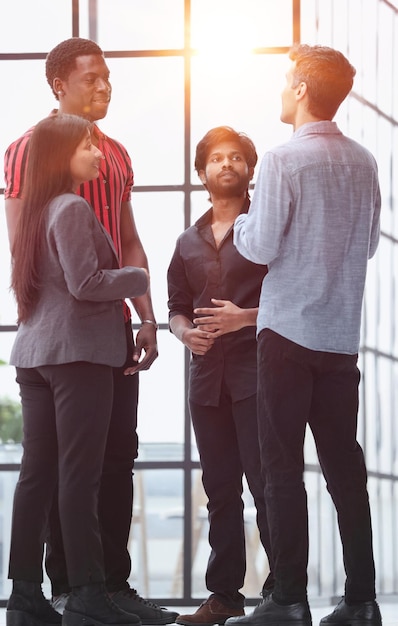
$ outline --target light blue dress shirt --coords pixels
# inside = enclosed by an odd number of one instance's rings
[[[266,153],[262,162],[248,215],[237,216],[234,229],[234,243],[241,254],[255,263],[268,264],[269,272],[263,281],[257,325],[257,334],[265,327],[300,345],[313,350],[350,354],[358,353],[359,346],[362,302],[368,259],[376,252],[380,231],[380,211],[381,203],[376,161],[370,152],[356,142],[343,135],[334,122],[323,121],[303,124],[288,142]]]

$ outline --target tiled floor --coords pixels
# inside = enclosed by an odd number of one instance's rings
[[[383,626],[398,626],[398,603],[380,603],[380,607],[383,620]],[[313,626],[318,626],[320,619],[332,611],[332,607],[316,607],[311,609],[313,624]],[[0,626],[6,626],[6,611],[4,608],[0,608]],[[195,611],[195,607],[179,607],[175,609],[183,613],[190,613]],[[248,607],[247,612],[253,611],[253,607]]]

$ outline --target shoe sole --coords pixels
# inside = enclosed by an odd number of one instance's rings
[[[164,619],[157,620],[143,619],[138,615],[140,618],[142,626],[167,626],[170,624],[174,624],[178,623],[174,619],[170,621],[171,620],[166,618]],[[124,611],[127,609],[121,609]],[[137,613],[134,614],[137,615]]]
[[[163,616],[151,618],[140,614],[139,607],[132,606],[128,606],[127,603],[124,606],[122,602],[120,604],[111,597],[113,601],[118,607],[118,608],[127,613],[136,615],[139,619],[142,625],[143,626],[165,626],[176,623],[176,618],[178,617],[178,613],[174,613],[174,615],[170,616]]]
[[[143,626],[165,626],[176,623],[176,618],[178,617],[178,613],[174,613],[171,617],[163,616],[155,618],[146,617],[139,612],[138,607],[133,606],[128,606],[127,604],[119,603],[112,598],[112,595],[111,598],[118,608],[127,613],[136,615],[139,620]]]
[[[176,620],[176,622],[177,626],[216,626],[218,623],[218,626],[224,626],[225,622],[232,616],[230,615],[229,617],[225,617],[224,619],[212,622],[191,622],[188,620]],[[244,617],[242,614],[240,617]]]
[[[179,620],[175,622],[177,626],[215,626],[219,625],[220,626],[224,626],[225,623],[229,617],[226,617],[225,619],[217,621],[207,622],[196,622],[185,620]]]
[[[382,626],[381,620],[375,620],[363,619],[351,619],[332,622],[320,622],[319,626]]]
[[[61,622],[43,622],[42,618],[39,619],[30,614],[26,612],[14,610],[6,610],[6,626],[61,626]]]
[[[98,620],[92,617],[86,615],[73,612],[65,610],[62,617],[62,626],[109,626],[109,622],[107,623]],[[113,622],[111,626],[139,626],[140,622]],[[12,626],[20,626],[18,625],[9,625]],[[38,626],[44,626],[43,624]]]
[[[304,619],[274,619],[276,618],[270,619],[266,616],[262,617],[261,621],[258,617],[250,621],[246,619],[243,626],[312,626],[312,620]],[[334,625],[337,626],[349,626],[344,624]],[[239,624],[235,624],[232,626],[240,626]],[[359,626],[361,625],[353,624],[353,626]],[[193,626],[198,626],[196,625],[190,625]]]

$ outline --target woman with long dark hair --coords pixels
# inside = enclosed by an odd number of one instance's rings
[[[105,591],[103,554],[97,514],[97,502],[104,452],[112,405],[113,391],[112,367],[121,367],[126,360],[127,347],[123,310],[123,299],[143,295],[148,287],[148,275],[145,269],[128,266],[120,268],[112,242],[87,202],[74,192],[81,183],[98,176],[101,153],[91,142],[90,123],[80,117],[58,113],[38,123],[31,136],[23,203],[13,247],[12,284],[18,308],[18,329],[10,360],[16,369],[23,409],[23,454],[20,476],[15,490],[10,555],[9,576],[13,581],[13,590],[7,606],[7,626],[39,626],[61,624],[69,626],[114,624],[136,626],[140,623],[138,618],[119,609],[109,598]],[[50,607],[42,593],[42,561],[49,512],[54,496],[58,501],[69,582],[72,589],[63,617]]]

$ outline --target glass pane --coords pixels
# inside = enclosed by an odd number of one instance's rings
[[[361,95],[372,103],[376,104],[377,100],[377,77],[378,49],[377,45],[378,41],[378,32],[375,26],[377,23],[378,7],[379,3],[375,0],[372,0],[367,3],[366,9],[362,9],[361,14],[361,19],[363,23],[363,28],[361,38],[362,64],[356,66],[358,74],[362,76],[362,90]],[[358,15],[353,16],[357,24],[358,19]],[[384,68],[383,70],[384,80],[386,79]],[[366,71],[362,70],[366,67]]]
[[[15,332],[0,332],[0,443],[16,442],[20,442],[22,438],[22,416],[19,392],[19,387],[15,380],[16,374],[14,366],[8,365],[11,349],[15,336]]]
[[[175,597],[175,583],[180,573],[180,562],[183,552],[183,517],[184,513],[183,492],[183,472],[179,470],[159,470],[136,471],[134,477],[134,507],[129,547],[133,565],[132,572],[129,582],[132,587],[137,589],[141,595],[147,598],[155,597],[170,598]]]
[[[249,55],[244,62],[223,66],[222,73],[218,64],[205,57],[194,57],[192,61],[192,148],[193,156],[197,144],[209,129],[222,125],[232,126],[236,130],[246,133],[254,142],[260,159],[266,150],[288,139],[292,132],[291,126],[280,122],[280,95],[284,85],[285,75],[289,62],[286,55]],[[192,172],[192,182],[197,185],[198,179],[196,172]]]
[[[371,477],[368,482],[368,488],[371,506],[372,518],[373,535],[378,538],[375,553],[375,563],[376,571],[383,572],[382,594],[394,593],[394,586],[396,589],[396,561],[395,557],[397,544],[396,539],[396,532],[397,498],[396,485],[382,479],[375,479]],[[395,607],[394,619],[397,614]]]
[[[144,0],[111,0],[98,0],[98,40],[104,50],[113,50],[168,49],[182,48],[184,44],[184,0]]]
[[[56,105],[56,101],[48,84],[45,77],[44,60],[12,60],[8,61],[0,61],[1,78],[3,85],[7,86],[7,97],[2,97],[0,106],[2,122],[0,136],[1,174],[0,185],[3,188],[3,156],[8,145],[39,120],[47,116]]]
[[[202,474],[201,470],[196,470],[192,472],[192,567],[191,571],[192,579],[192,593],[193,597],[206,597],[208,594],[205,581],[205,575],[208,559],[210,555],[210,548],[208,540],[209,527],[207,509],[207,497],[204,491],[202,483]]]
[[[139,451],[139,460],[183,460],[184,418],[185,406],[183,344],[167,330],[160,330],[158,336],[159,356],[148,371],[140,372],[140,391],[138,409],[138,432],[140,444]]]
[[[391,58],[396,59],[398,58],[398,38],[396,35],[392,43],[392,48],[390,52]],[[391,21],[393,25],[394,31],[396,34],[398,31],[398,10],[392,15]],[[393,116],[396,121],[398,118],[398,98],[394,97],[392,110]],[[394,85],[395,83],[395,76],[394,78]]]
[[[261,0],[247,0],[243,2],[236,0],[192,0],[191,9],[191,25],[192,47],[201,51],[210,51],[228,55],[232,52],[252,49],[257,47],[290,46],[292,39],[292,0]]]
[[[124,144],[132,157],[136,185],[182,184],[184,173],[183,161],[184,157],[184,93],[183,62],[181,58],[143,58],[138,59],[106,59],[111,72],[112,99],[107,118],[100,122],[101,129]]]
[[[389,210],[394,213],[394,220],[391,233],[394,237],[396,242],[398,241],[398,222],[397,209],[398,187],[398,157],[397,150],[393,149],[391,156],[391,197]],[[392,146],[398,146],[398,124],[391,129],[392,139]],[[396,243],[394,248],[398,248],[398,244]],[[398,106],[397,108],[397,120],[398,118]],[[398,267],[397,262],[394,267]]]
[[[300,10],[300,20],[301,40],[306,43],[312,44],[317,42],[317,31],[318,23],[316,6],[320,3],[316,0],[305,0],[307,2],[301,3]]]
[[[209,196],[208,192],[205,190],[201,191],[191,193],[191,224],[194,224],[197,220],[202,215],[210,208],[211,204],[209,200],[208,201]]]
[[[391,63],[391,51],[393,50],[394,40],[396,36],[396,32],[395,28],[397,20],[394,18],[390,7],[379,4],[379,18],[377,32],[383,35],[378,37],[377,54],[378,61],[377,64],[377,79],[375,92],[378,95],[376,100],[378,108],[382,110],[388,115],[392,115],[393,104],[395,99],[394,90],[396,94],[396,79],[394,67]]]
[[[377,346],[378,350],[387,354],[390,352],[393,338],[391,333],[393,318],[396,318],[397,312],[392,308],[394,289],[393,273],[397,269],[392,266],[393,258],[392,253],[393,245],[389,239],[382,237],[381,238],[377,254],[378,274],[378,287],[379,291],[378,296],[378,301],[379,305],[378,312],[378,329]]]
[[[367,346],[371,348],[376,348],[377,344],[377,337],[379,314],[379,282],[377,256],[376,258],[371,260],[368,264],[368,268],[365,287],[365,297],[363,310],[362,329],[362,341]]]
[[[207,497],[202,486],[202,470],[194,470],[192,474],[192,591],[193,597],[205,597],[209,594],[206,588],[205,576],[210,550],[208,539],[209,528],[207,504]],[[245,480],[243,494],[247,563],[247,567],[244,586],[240,591],[247,597],[257,597],[269,572],[268,560],[260,540],[256,519],[256,511],[253,500]],[[176,589],[177,595],[182,593],[182,579],[180,575],[179,585]]]
[[[382,205],[383,209],[381,214],[382,230],[384,233],[393,234],[393,225],[396,220],[390,201],[393,196],[391,186],[392,183],[391,170],[392,155],[394,154],[393,133],[393,127],[390,121],[378,116],[377,121],[377,125],[375,133],[377,136],[377,147],[375,155],[378,164],[379,176],[379,181],[382,197]]]
[[[2,25],[0,41],[0,53],[19,52],[47,52],[59,42],[72,36],[72,19],[71,14],[72,0],[36,0],[32,2],[28,0],[15,0],[11,2],[1,2],[1,21]]]
[[[12,513],[13,499],[15,486],[19,476],[19,471],[2,471],[0,474],[0,488],[1,498],[0,517],[1,539],[2,548],[0,554],[0,598],[7,598],[11,592],[11,582],[8,578],[8,566],[10,543]],[[0,463],[19,463],[21,458],[21,445],[12,445],[0,444]]]
[[[184,228],[184,215],[183,194],[179,192],[133,192],[132,198],[133,210],[138,231],[149,261],[151,280],[151,294],[156,317],[158,322],[168,322],[167,293],[167,269],[174,251],[176,240]]]

